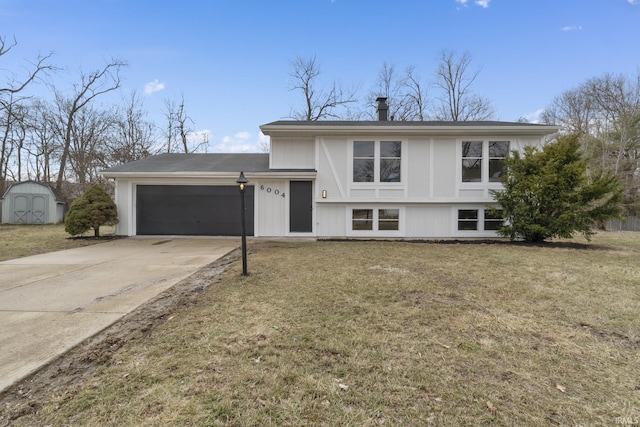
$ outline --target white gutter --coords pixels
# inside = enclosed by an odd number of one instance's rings
[[[107,178],[202,178],[231,179],[236,180],[240,172],[196,172],[190,171],[160,172],[112,172],[100,171],[100,175]],[[308,179],[315,179],[317,175],[317,171],[275,171],[271,172],[244,172],[246,179],[259,179],[263,178],[267,179],[287,179],[291,178]]]
[[[417,134],[425,136],[448,135],[455,135],[459,136],[472,135],[531,135],[542,136],[552,134],[560,130],[561,126],[549,125],[505,125],[501,126],[489,125],[445,125],[441,126],[435,125],[411,125],[406,122],[397,122],[403,125],[342,125],[288,124],[266,125],[260,126],[262,133],[268,136],[277,135],[313,134],[314,136],[344,134],[391,134],[398,135]]]

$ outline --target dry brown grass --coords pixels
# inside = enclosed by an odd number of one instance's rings
[[[12,225],[2,224],[0,227],[0,261],[11,259],[82,246],[99,242],[99,240],[89,239],[77,239],[70,238],[70,235],[64,231],[64,225],[60,224],[50,225]],[[113,233],[114,227],[101,227],[101,236]],[[86,237],[94,235],[92,230],[84,235]]]
[[[249,277],[241,277],[239,264],[208,286],[196,305],[176,312],[146,338],[126,346],[90,380],[71,389],[51,390],[52,399],[34,414],[17,419],[15,425],[155,426],[159,425],[244,426],[316,425],[338,426],[411,425],[482,425],[529,426],[552,425],[614,425],[640,418],[640,379],[638,375],[640,343],[640,235],[636,233],[602,233],[584,248],[563,244],[541,246],[502,244],[434,244],[387,242],[254,242],[250,248]]]

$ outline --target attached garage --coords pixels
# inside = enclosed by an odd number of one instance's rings
[[[136,230],[138,235],[196,235],[219,236],[237,236],[241,233],[240,210],[240,198],[238,186],[214,185],[136,185]],[[254,236],[254,186],[247,186],[245,193],[245,202],[247,226],[247,235]]]

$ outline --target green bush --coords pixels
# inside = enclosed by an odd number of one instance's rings
[[[526,146],[523,156],[514,151],[511,157],[505,160],[507,172],[500,178],[505,190],[492,190],[491,192],[500,206],[505,223],[498,231],[501,236],[533,242],[540,242],[553,238],[571,238],[576,232],[582,233],[589,241],[594,232],[593,227],[598,223],[621,215],[622,187],[618,178],[610,174],[598,174],[593,178],[587,177],[586,162],[581,156],[578,135],[569,135],[545,146],[542,151]]]
[[[99,229],[101,225],[114,225],[118,222],[116,205],[111,198],[102,188],[99,184],[94,184],[80,197],[73,201],[65,217],[65,231],[72,235],[78,235],[83,234],[92,228],[94,231],[94,236],[99,237]]]

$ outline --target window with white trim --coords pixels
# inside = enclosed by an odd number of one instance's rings
[[[457,230],[461,232],[476,231],[496,231],[503,225],[504,221],[501,210],[497,210],[495,214],[493,214],[487,209],[458,209],[457,216],[458,225],[457,226]]]
[[[401,182],[402,145],[401,141],[353,141],[353,182],[358,183],[386,183]]]
[[[352,231],[399,231],[399,209],[352,209]]]
[[[501,177],[506,170],[504,159],[508,156],[510,147],[510,141],[490,140],[486,141],[480,140],[470,140],[468,141],[462,141],[461,162],[462,160],[462,182],[499,182]]]

